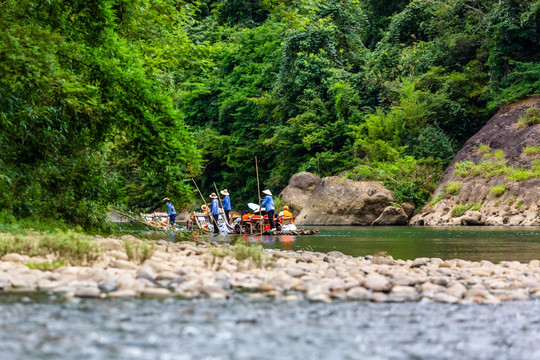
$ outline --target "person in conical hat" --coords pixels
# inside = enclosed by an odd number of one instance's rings
[[[265,208],[268,218],[270,222],[270,231],[275,231],[276,227],[274,217],[275,208],[271,191],[268,189],[264,189],[262,193],[266,195],[264,199],[262,199],[261,206]]]
[[[222,204],[224,211],[226,215],[227,221],[231,220],[230,219],[231,205],[230,195],[227,189],[225,189],[219,192],[224,196],[222,200]]]
[[[176,212],[174,206],[171,201],[170,198],[166,197],[161,200],[166,203],[167,209],[167,213],[169,217],[169,221],[170,225],[174,227],[176,215]]]
[[[219,204],[217,195],[215,193],[211,193],[209,196],[212,200],[210,206],[213,219],[214,233],[219,233],[218,221],[219,213]]]

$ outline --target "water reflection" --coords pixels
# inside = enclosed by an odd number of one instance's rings
[[[383,254],[391,255],[396,259],[413,259],[421,257],[435,257],[445,259],[453,259],[457,258],[471,261],[488,260],[493,262],[508,261],[528,262],[533,259],[540,259],[540,227],[394,227],[321,227],[317,234],[304,236],[264,235],[233,235],[216,237],[214,241],[243,241],[247,243],[261,243],[263,247],[287,250],[306,250],[326,253],[332,251],[339,251],[356,257],[368,255]],[[154,232],[153,239],[164,238],[164,234]],[[177,235],[175,241],[185,239],[185,234]],[[209,235],[200,235],[205,238]]]

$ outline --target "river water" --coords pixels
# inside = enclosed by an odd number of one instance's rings
[[[374,303],[350,301],[339,301],[328,304],[318,303],[251,300],[244,294],[235,294],[227,301],[167,299],[96,300],[84,299],[67,300],[48,294],[0,294],[0,359],[274,359],[540,359],[540,301],[508,302],[498,306],[486,305],[457,305],[422,303]],[[323,228],[318,235],[293,238],[262,238],[265,247],[327,252],[336,250],[355,256],[384,253],[403,259],[421,257],[460,258],[468,260],[486,259],[491,261],[508,260],[527,261],[540,258],[540,229],[452,228]],[[243,238],[249,242],[257,239]]]
[[[320,232],[314,235],[293,237],[283,236],[279,237],[265,236],[261,237],[243,236],[244,240],[252,242],[261,242],[265,247],[289,250],[305,250],[321,252],[338,251],[355,257],[369,255],[379,255],[384,254],[391,255],[395,259],[410,260],[421,257],[440,258],[445,260],[458,258],[471,261],[488,260],[496,263],[502,261],[513,261],[528,262],[534,259],[540,259],[540,227],[395,227],[320,227]]]

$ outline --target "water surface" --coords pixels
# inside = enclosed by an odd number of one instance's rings
[[[365,255],[384,254],[390,255],[397,259],[414,259],[420,257],[431,257],[446,259],[461,259],[473,261],[488,260],[496,263],[504,260],[513,261],[527,262],[533,259],[540,259],[540,227],[400,227],[393,227],[320,227],[320,232],[315,235],[305,236],[265,236],[261,237],[243,236],[244,240],[254,242],[262,242],[265,247],[292,250],[307,250],[320,252],[339,251],[356,257]]]
[[[123,300],[81,300],[67,301],[47,296],[36,297],[0,294],[0,353],[3,359],[17,360],[40,359],[70,360],[75,359],[124,359],[128,360],[149,359],[398,359],[454,360],[459,359],[540,359],[540,301],[518,302],[494,306],[405,303],[388,304],[355,302],[318,303],[250,301],[244,296],[225,301],[168,299],[164,300],[141,299]]]

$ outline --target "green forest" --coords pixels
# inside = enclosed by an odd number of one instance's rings
[[[129,211],[162,210],[161,198],[169,196],[178,209],[201,200],[191,180],[195,180],[205,196],[214,191],[214,186],[230,189],[233,207],[242,210],[245,202],[257,200],[256,156],[261,185],[278,195],[295,172],[308,171],[321,176],[338,175],[356,180],[380,180],[394,192],[397,203],[408,201],[420,206],[427,201],[455,153],[503,105],[540,93],[540,1],[522,0],[175,0],[5,0],[0,2],[0,222],[14,222],[23,219],[47,219],[92,229],[104,229],[107,211],[113,207]]]

